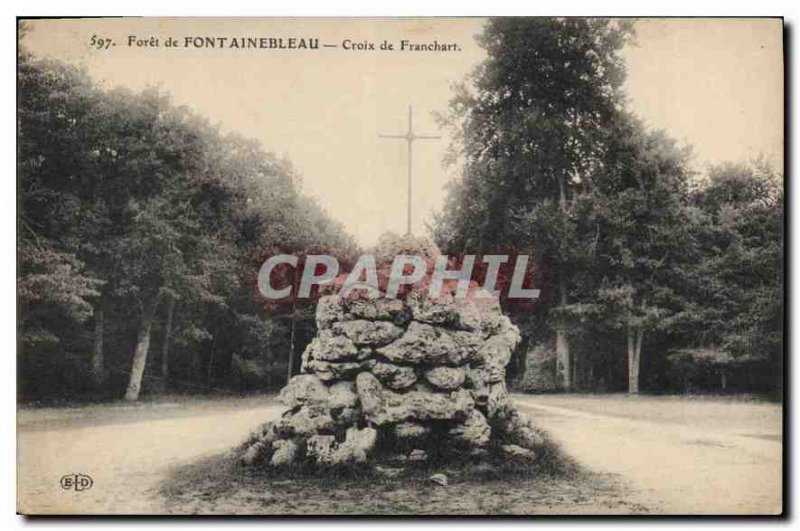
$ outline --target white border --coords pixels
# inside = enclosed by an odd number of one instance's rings
[[[0,193],[0,210],[6,218],[0,227],[0,243],[8,255],[0,288],[0,332],[3,369],[0,373],[2,393],[3,436],[0,457],[0,519],[9,528],[20,528],[27,522],[15,514],[15,432],[10,428],[15,425],[16,398],[15,393],[16,324],[15,281],[12,277],[15,252],[15,141],[16,131],[15,108],[16,16],[102,15],[107,16],[476,16],[499,15],[594,15],[617,16],[784,16],[791,30],[792,40],[797,41],[798,3],[787,0],[713,1],[677,0],[650,2],[627,0],[608,1],[562,0],[548,2],[500,0],[483,1],[411,0],[381,4],[373,0],[354,0],[343,2],[296,0],[281,3],[251,2],[243,0],[172,2],[161,0],[120,1],[82,0],[69,2],[13,0],[2,4],[2,63],[2,108],[0,116],[0,146],[5,170]],[[566,522],[476,520],[467,522],[421,521],[400,523],[392,521],[292,521],[217,520],[202,522],[204,527],[227,528],[236,525],[305,528],[320,526],[413,526],[417,528],[531,524],[540,529],[584,527],[588,525],[617,526],[622,522],[574,520]],[[127,527],[144,528],[152,530],[193,525],[198,521],[118,521]],[[728,528],[733,521],[718,522],[674,520],[670,525],[680,525],[683,529]],[[46,525],[63,526],[106,525],[108,521],[79,521],[49,521]],[[800,231],[797,213],[793,211],[790,248],[796,250]],[[800,330],[800,316],[791,311],[787,330]],[[791,195],[786,201],[798,208],[798,188],[796,184],[789,188]],[[793,481],[792,500],[785,500],[785,505],[795,507],[797,484]],[[791,379],[794,383],[800,361],[793,361]],[[794,136],[789,148],[793,154],[797,152],[798,138]],[[789,71],[796,70],[797,56],[794,52]],[[748,527],[761,525],[766,522],[737,522]],[[790,450],[795,462],[797,458],[794,444]],[[642,525],[644,521],[636,520],[625,524]],[[799,268],[793,259],[794,266],[789,274],[796,272]],[[795,90],[785,96],[792,101]],[[794,352],[787,352],[787,357],[792,360]],[[795,280],[792,292],[798,290]]]

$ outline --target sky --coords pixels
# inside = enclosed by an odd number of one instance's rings
[[[259,140],[267,150],[290,159],[302,176],[303,192],[314,198],[363,245],[372,245],[384,231],[405,232],[407,158],[405,141],[379,138],[379,134],[405,134],[409,104],[413,105],[415,134],[441,135],[441,139],[415,142],[413,163],[412,230],[419,235],[444,203],[447,182],[457,177],[457,170],[441,165],[451,139],[438,128],[433,113],[446,111],[454,83],[460,82],[485,56],[474,38],[486,21],[478,18],[386,19],[110,19],[33,21],[23,43],[30,52],[84,66],[93,78],[107,87],[124,86],[136,90],[156,86],[170,94],[176,104],[186,105],[226,131]],[[699,171],[716,161],[742,161],[763,155],[779,169],[783,163],[783,77],[782,32],[780,19],[642,19],[637,22],[637,43],[623,50],[629,71],[625,87],[631,109],[653,128],[666,130],[674,139],[693,147],[692,165]],[[241,49],[182,46],[196,37],[250,37],[319,39],[320,49]],[[453,44],[447,52],[399,50],[401,42]],[[345,49],[345,42],[374,44],[376,50]],[[103,50],[92,44],[97,43],[109,38],[114,44]],[[383,41],[394,45],[394,50],[380,50]],[[165,46],[171,36],[181,47]]]

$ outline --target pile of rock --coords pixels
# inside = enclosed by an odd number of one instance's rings
[[[449,292],[433,301],[423,292],[410,290],[403,299],[341,298],[332,294],[319,299],[316,311],[318,333],[303,353],[301,374],[291,379],[278,398],[288,408],[280,420],[263,425],[247,441],[241,458],[246,465],[265,463],[277,466],[299,463],[326,465],[366,462],[372,453],[390,453],[401,459],[413,461],[454,452],[478,455],[494,450],[521,459],[535,459],[535,451],[542,442],[534,427],[508,400],[504,371],[520,338],[518,330],[501,312],[498,300],[481,290],[472,289],[467,298],[456,298]],[[404,247],[415,247],[401,238]]]

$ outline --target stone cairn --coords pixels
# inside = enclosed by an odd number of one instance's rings
[[[396,299],[327,295],[320,297],[316,310],[317,334],[302,355],[302,373],[292,378],[278,397],[287,409],[279,420],[262,425],[245,441],[240,456],[243,464],[280,467],[301,464],[323,466],[379,461],[381,454],[402,461],[424,461],[435,456],[486,456],[497,453],[509,458],[533,461],[543,441],[531,423],[509,401],[505,381],[505,369],[520,338],[518,329],[501,313],[499,301],[472,283],[467,298],[454,298],[455,285],[446,286],[436,301],[427,297],[428,286],[423,282],[412,287]],[[422,256],[431,269],[440,252],[429,240],[389,234],[382,237],[375,252],[380,282],[385,282],[394,255],[411,254]]]

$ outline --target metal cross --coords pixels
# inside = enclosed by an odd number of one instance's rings
[[[415,140],[436,139],[440,139],[440,136],[426,135],[416,135],[413,130],[412,106],[409,104],[408,113],[408,129],[407,133],[403,135],[383,134],[377,135],[381,138],[403,139],[407,141],[408,151],[407,149],[408,163],[407,194],[407,234],[411,234],[411,205],[412,161],[412,145]]]

